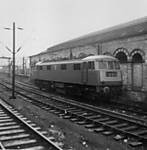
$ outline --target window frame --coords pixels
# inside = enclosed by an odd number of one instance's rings
[[[81,70],[81,63],[74,63],[73,66],[73,70]]]
[[[67,64],[61,64],[60,67],[61,70],[67,70]]]
[[[47,65],[46,68],[47,70],[51,70],[51,65]]]
[[[43,66],[39,66],[39,70],[43,70]]]
[[[95,65],[94,61],[88,61],[88,70],[95,70]]]
[[[98,63],[98,69],[108,69],[108,65],[107,61],[104,61],[100,60],[102,61],[97,61]],[[105,63],[105,67],[100,67],[100,64],[104,63]]]

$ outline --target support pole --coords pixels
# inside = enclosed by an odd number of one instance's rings
[[[16,99],[15,94],[15,22],[13,22],[13,63],[12,76],[12,97],[10,98],[15,99]]]

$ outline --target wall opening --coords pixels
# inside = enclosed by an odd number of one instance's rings
[[[131,54],[132,60],[132,87],[134,90],[138,90],[142,88],[143,84],[143,67],[144,57],[144,53],[140,50],[133,50]]]
[[[127,63],[127,55],[123,52],[118,52],[115,57],[121,62],[119,63]]]
[[[138,53],[137,53],[133,55],[132,60],[133,63],[143,63],[143,59],[141,55]]]

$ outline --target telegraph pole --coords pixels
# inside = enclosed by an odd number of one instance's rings
[[[16,99],[15,94],[15,22],[13,22],[13,63],[12,76],[12,97],[9,98],[13,99]]]
[[[9,98],[14,99],[16,99],[15,94],[15,55],[21,48],[20,46],[16,52],[15,51],[15,22],[13,22],[13,50],[12,52],[11,49],[9,49],[6,45],[7,50],[11,52],[13,56],[11,57],[13,58],[12,63],[13,61],[12,68],[12,96]],[[3,28],[7,30],[12,30],[11,28]],[[16,29],[23,30],[23,28],[21,28],[19,27],[19,28]]]

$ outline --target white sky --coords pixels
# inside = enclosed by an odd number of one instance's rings
[[[147,15],[147,0],[0,0],[0,56],[12,56],[5,48],[5,45],[12,49],[12,31],[8,31],[3,29],[5,27],[12,27],[13,22],[16,22],[16,26],[24,28],[24,31],[16,30],[16,50],[20,46],[22,46],[22,50],[17,54],[17,57],[30,56],[46,50],[47,48],[71,39],[93,32],[109,27],[143,17]]]

